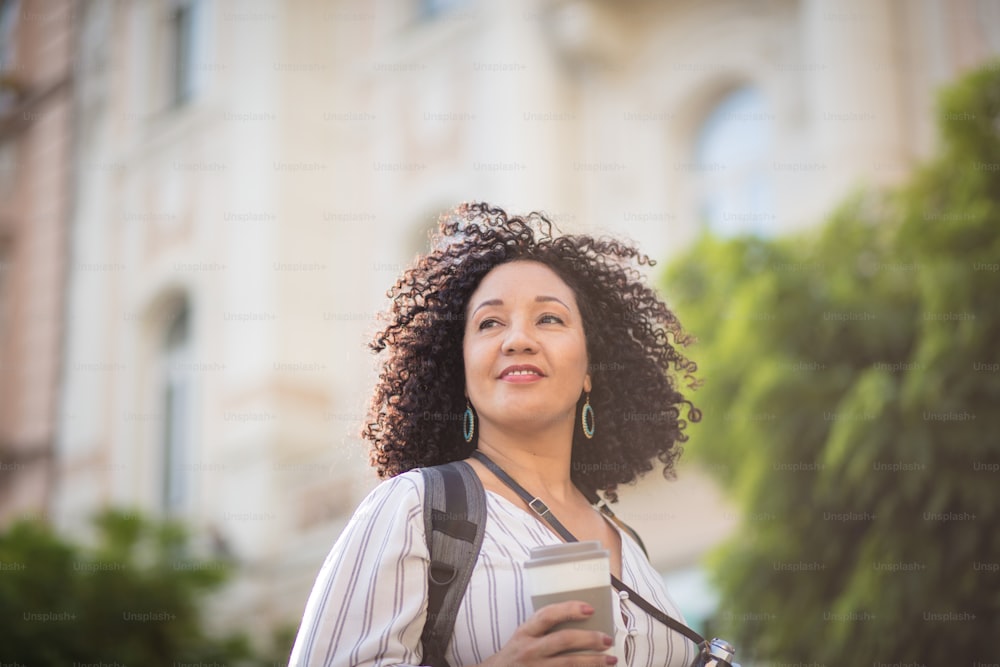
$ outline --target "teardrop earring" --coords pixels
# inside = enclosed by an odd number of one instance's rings
[[[595,432],[595,422],[594,411],[589,402],[589,391],[586,396],[586,401],[581,412],[581,424],[584,435],[588,439],[592,439]]]
[[[467,406],[463,416],[463,434],[464,440],[468,443],[472,442],[475,432],[475,415],[471,407],[471,403],[467,399]]]

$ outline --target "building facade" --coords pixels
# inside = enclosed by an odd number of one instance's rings
[[[55,455],[61,378],[65,375],[63,345],[68,324],[65,315],[65,283],[71,270],[68,249],[68,228],[73,206],[70,188],[74,137],[72,129],[74,23],[73,2],[28,0],[0,3],[0,377],[0,525],[24,514],[45,515],[50,510],[57,469]]]
[[[365,343],[377,327],[385,291],[425,242],[435,215],[463,200],[484,199],[517,211],[545,209],[565,231],[626,235],[655,259],[667,259],[707,228],[723,233],[775,234],[807,229],[857,185],[896,183],[934,147],[933,102],[936,87],[1000,52],[998,4],[974,0],[764,0],[748,1],[557,0],[492,3],[482,1],[136,0],[79,2],[75,21],[72,179],[64,187],[20,166],[15,173],[73,202],[51,225],[66,232],[69,258],[51,269],[66,272],[66,309],[52,308],[53,328],[65,334],[32,364],[63,358],[63,377],[23,370],[59,394],[59,410],[38,413],[54,439],[53,476],[37,483],[60,526],[77,531],[94,508],[115,504],[188,519],[210,549],[233,556],[246,567],[219,607],[224,618],[261,628],[299,616],[316,570],[353,507],[375,483],[358,433],[376,373]],[[654,562],[665,573],[687,571],[739,521],[704,473],[685,466],[680,481],[666,486],[653,478],[623,492],[621,515],[646,535]],[[7,494],[4,513],[22,508]],[[689,608],[697,616],[695,585]]]

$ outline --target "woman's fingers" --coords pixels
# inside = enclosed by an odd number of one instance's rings
[[[526,641],[521,645],[520,658],[527,661],[542,660],[553,667],[566,666],[580,667],[603,666],[618,662],[614,657],[599,654],[612,646],[613,640],[608,634],[593,630],[563,629],[552,632],[552,628],[562,623],[587,619],[594,614],[594,608],[584,602],[572,601],[545,606],[530,617],[517,631]]]
[[[583,651],[595,653],[600,653],[610,648],[613,642],[611,637],[601,632],[585,630],[565,629],[547,635],[539,641],[541,653],[548,656],[556,656],[571,651]]]
[[[594,614],[594,609],[591,605],[578,601],[569,601],[545,606],[537,611],[521,626],[521,630],[534,637],[541,637],[551,630],[555,626],[564,622],[585,620]]]

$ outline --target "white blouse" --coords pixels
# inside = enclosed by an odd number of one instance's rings
[[[419,470],[412,470],[379,484],[361,503],[322,566],[306,607],[290,660],[292,666],[354,667],[360,666],[421,665],[421,633],[425,622],[429,558],[423,518],[423,479]],[[457,616],[453,637],[445,656],[452,667],[474,665],[499,652],[516,630],[533,612],[522,566],[533,547],[561,543],[561,539],[531,513],[497,494],[487,490],[487,522],[481,551]],[[615,650],[619,663],[635,667],[688,667],[697,655],[694,644],[654,619],[615,591],[616,619]],[[666,591],[660,574],[652,567],[636,541],[620,530],[622,547],[622,581],[673,618],[684,620]]]

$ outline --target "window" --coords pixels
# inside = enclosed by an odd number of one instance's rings
[[[185,510],[188,492],[186,475],[187,461],[190,450],[192,386],[191,342],[190,338],[189,309],[185,303],[179,309],[167,328],[162,350],[162,360],[161,385],[158,398],[162,417],[161,449],[162,455],[162,508],[170,514]]]
[[[772,116],[768,112],[762,95],[751,86],[732,91],[718,103],[707,117],[698,132],[695,161],[699,181],[698,210],[699,218],[716,232],[725,235],[744,233],[763,234],[774,228],[773,189],[768,165],[771,149]]]
[[[0,0],[0,68],[5,72],[13,68],[16,57],[16,44],[15,35],[20,9],[20,0]]]
[[[419,17],[425,20],[430,20],[452,11],[464,5],[468,4],[468,0],[420,0],[419,5]]]
[[[8,322],[9,313],[8,312],[10,297],[8,293],[11,281],[9,275],[12,271],[13,264],[12,240],[0,232],[0,368],[5,369],[7,360],[3,355],[8,349],[8,340],[12,327]]]
[[[171,106],[181,106],[190,101],[197,91],[196,54],[199,50],[199,45],[202,16],[202,2],[198,0],[170,0],[167,16],[167,48],[166,61],[168,69],[169,94],[168,101]]]
[[[16,34],[20,7],[20,0],[0,0],[0,113],[7,111],[17,102],[18,94],[16,83],[18,79],[16,70],[17,64],[16,58],[17,48]]]

